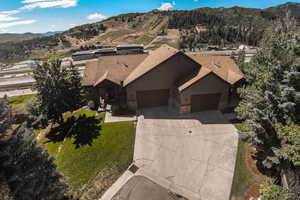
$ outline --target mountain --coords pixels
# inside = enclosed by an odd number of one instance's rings
[[[295,17],[298,22],[300,22],[300,4],[298,3],[293,2],[289,2],[278,6],[267,8],[266,11],[277,15],[283,15],[287,12],[290,12],[291,16]]]
[[[78,26],[61,33],[52,33],[45,37],[37,37],[32,39],[14,43],[10,42],[0,43],[0,62],[13,62],[29,58],[42,58],[46,59],[50,56],[54,54],[61,57],[69,55],[76,50],[92,48],[96,44],[110,45],[138,43],[136,44],[144,44],[147,49],[154,49],[165,43],[178,48],[199,48],[206,45],[234,45],[241,44],[258,45],[265,31],[270,26],[271,22],[284,16],[287,11],[294,17],[299,20],[300,7],[300,3],[287,3],[279,6],[266,9],[244,8],[240,7],[224,8],[200,8],[192,10],[161,11],[155,10],[145,13],[130,13],[112,17],[100,22]]]
[[[27,40],[29,40],[41,37],[50,36],[51,36],[62,33],[62,31],[49,31],[51,32],[41,33],[24,33],[18,34],[20,33],[1,33],[0,36],[0,43],[13,42],[19,42]]]
[[[39,37],[42,37],[42,34],[26,33],[22,34],[12,33],[3,33],[1,34],[0,35],[0,43],[11,42],[18,42],[26,40],[28,40]]]
[[[42,33],[40,34],[43,36],[51,36],[62,33],[64,31],[48,31],[50,32]]]

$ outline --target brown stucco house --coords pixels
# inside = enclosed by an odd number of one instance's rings
[[[108,101],[120,103],[132,110],[162,106],[169,106],[181,113],[197,112],[207,110],[223,109],[228,105],[230,93],[232,86],[243,79],[243,75],[233,60],[227,56],[206,56],[188,55],[183,52],[165,45],[157,49],[148,53],[131,55],[124,55],[106,56],[100,57],[98,61],[91,62],[87,64],[83,81],[83,85],[87,87],[89,91],[89,97],[96,101],[101,97],[105,97]]]

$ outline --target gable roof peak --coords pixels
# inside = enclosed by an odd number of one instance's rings
[[[148,57],[130,74],[129,75],[125,80],[124,82],[124,86],[125,86],[131,83],[146,73],[150,71],[162,63],[175,55],[180,52],[179,50],[169,46],[170,45],[163,45],[157,49],[150,52]]]

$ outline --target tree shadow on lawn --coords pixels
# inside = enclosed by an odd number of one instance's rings
[[[81,147],[82,146],[87,145],[91,146],[94,139],[95,139],[100,136],[101,126],[99,125],[101,121],[101,119],[99,119],[93,116],[94,117],[88,117],[84,114],[85,115],[80,115],[77,119],[73,116],[69,118],[62,124],[56,127],[51,129],[51,130],[46,137],[50,140],[46,143],[51,142],[63,142],[65,138],[73,138],[74,140],[73,144],[76,146],[76,149]]]

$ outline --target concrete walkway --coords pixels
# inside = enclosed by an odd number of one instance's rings
[[[113,116],[111,112],[106,112],[105,117],[104,123],[105,121],[105,123],[120,122],[132,121],[136,121],[137,119],[138,118],[134,115],[128,116]]]
[[[134,155],[134,163],[139,169],[134,173],[128,171],[125,173],[131,173],[132,177],[137,176],[141,176],[145,177],[166,189],[192,200],[229,200],[234,172],[238,141],[238,135],[234,126],[230,124],[220,112],[216,111],[203,112],[195,114],[185,115],[179,115],[168,111],[167,108],[154,108],[156,109],[143,110],[138,118]],[[104,195],[101,199],[109,200],[128,183],[130,178],[129,175],[119,179],[124,180],[116,187],[114,186],[107,191],[110,197]],[[155,200],[163,200],[163,198],[158,198]],[[125,179],[127,182],[123,186]]]

